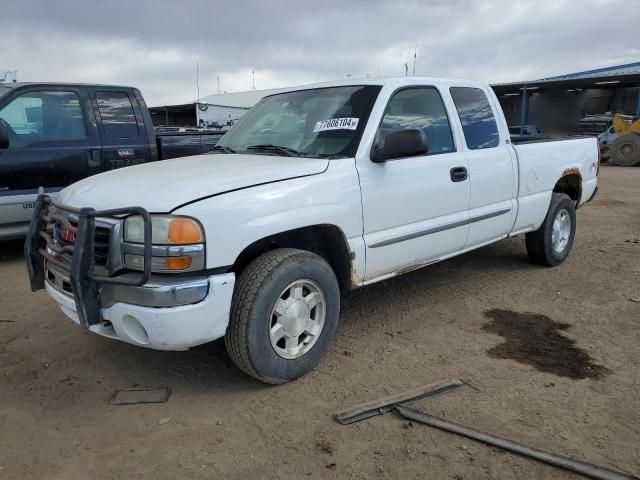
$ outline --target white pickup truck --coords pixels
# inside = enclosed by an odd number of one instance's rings
[[[264,382],[283,383],[314,369],[335,333],[340,307],[340,292],[370,284],[455,256],[511,236],[526,234],[526,249],[533,262],[554,267],[566,259],[574,241],[577,208],[592,198],[597,191],[598,151],[595,137],[513,144],[496,96],[487,84],[470,81],[399,77],[358,79],[307,86],[263,98],[208,154],[129,167],[89,177],[63,190],[57,200],[40,195],[25,248],[32,289],[45,288],[67,316],[92,332],[136,345],[163,350],[183,350],[224,336],[229,354],[241,369]]]

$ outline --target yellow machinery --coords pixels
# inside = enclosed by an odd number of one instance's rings
[[[609,152],[612,163],[622,166],[629,166],[640,165],[640,118],[630,123],[625,122],[620,114],[615,114],[613,121],[614,130],[617,136],[610,146]]]

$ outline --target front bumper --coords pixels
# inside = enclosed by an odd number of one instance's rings
[[[210,282],[208,276],[178,277],[167,275],[151,275],[147,283],[140,286],[135,286],[115,284],[98,284],[99,307],[107,308],[116,303],[120,302],[149,307],[172,307],[198,303],[206,297],[209,291]],[[45,281],[57,290],[73,299],[70,277],[66,272],[45,262]],[[136,273],[121,275],[124,277],[135,276]]]
[[[135,207],[98,211],[88,208],[79,209],[58,203],[46,195],[39,195],[25,245],[25,254],[32,290],[46,289],[68,317],[89,331],[137,345],[164,350],[182,350],[222,337],[227,328],[235,278],[233,273],[205,276],[185,276],[151,275],[151,264],[153,248],[151,242],[151,220],[147,211],[140,207]],[[115,237],[110,232],[105,238],[98,234],[98,222],[117,221],[130,214],[142,215],[144,223],[144,243],[141,247],[144,268],[141,273],[124,271],[114,275],[104,268],[103,260],[111,254],[108,246]],[[56,234],[58,226],[64,228],[70,241],[62,244]],[[64,214],[77,216],[77,224],[73,225]]]
[[[100,308],[101,321],[88,326],[88,330],[97,334],[136,345],[159,350],[184,350],[216,339],[224,336],[228,324],[231,302],[236,276],[232,273],[211,276],[207,278],[208,291],[203,300],[197,303],[166,307],[152,307],[118,301],[105,308]],[[76,323],[81,324],[73,295],[60,289],[47,279],[45,287],[50,296],[57,302],[64,314]],[[162,292],[155,292],[155,298],[164,297],[168,285],[157,287],[147,285],[139,288],[150,290],[159,288]],[[185,283],[177,281],[174,285],[174,291],[185,290]]]

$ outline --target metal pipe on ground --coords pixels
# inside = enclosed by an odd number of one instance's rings
[[[583,461],[566,456],[552,453],[522,444],[515,441],[487,433],[440,418],[404,405],[396,404],[395,409],[401,416],[407,419],[453,433],[524,456],[597,480],[639,480],[640,477],[599,465]]]

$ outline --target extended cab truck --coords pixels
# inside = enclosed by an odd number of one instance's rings
[[[317,364],[336,330],[342,291],[373,283],[523,233],[530,259],[539,264],[553,266],[566,260],[576,235],[576,210],[597,192],[598,151],[595,138],[531,142],[513,145],[496,97],[486,83],[401,77],[353,80],[310,86],[264,98],[219,142],[217,151],[172,162],[157,162],[93,176],[64,189],[57,201],[41,194],[25,247],[33,290],[45,288],[69,318],[95,333],[145,347],[169,350],[186,349],[224,336],[230,356],[242,370],[265,382],[282,383],[305,374]]]
[[[155,160],[187,156],[209,151],[223,134],[172,134],[156,136],[149,113],[142,96],[137,89],[118,86],[24,83],[0,84],[0,239],[25,236],[39,189],[53,195],[64,187],[96,173]]]

